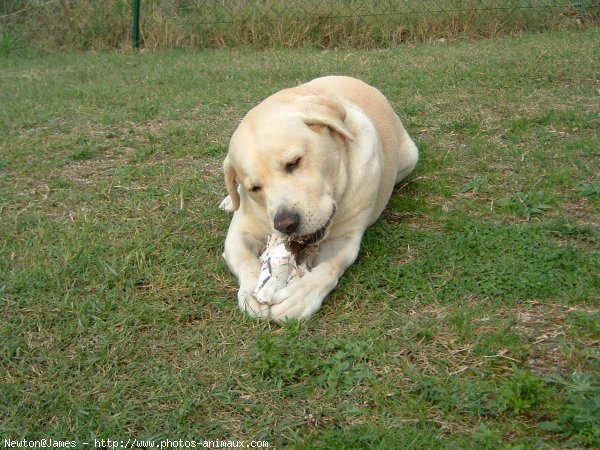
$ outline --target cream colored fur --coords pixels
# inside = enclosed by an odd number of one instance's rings
[[[232,137],[224,166],[225,179],[229,195],[221,203],[221,208],[233,211],[233,217],[225,242],[224,256],[231,271],[237,276],[240,287],[238,294],[238,306],[252,316],[278,321],[288,318],[306,319],[318,311],[325,297],[334,289],[343,273],[356,260],[364,231],[380,216],[396,184],[413,170],[418,160],[418,150],[385,97],[376,89],[359,80],[347,77],[330,76],[317,79],[297,87],[283,90],[267,98],[246,115]],[[291,211],[299,217],[299,225],[293,236],[300,238],[326,228],[327,234],[318,244],[318,251],[309,273],[277,292],[270,304],[264,305],[253,300],[250,294],[256,286],[260,269],[259,255],[268,237],[275,232],[274,221],[279,211]]]

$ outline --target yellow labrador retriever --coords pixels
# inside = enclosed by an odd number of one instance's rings
[[[357,79],[339,76],[327,76],[274,94],[248,112],[233,135],[224,164],[225,181],[229,195],[221,203],[222,208],[234,212],[225,242],[224,258],[239,282],[238,302],[241,309],[252,316],[278,321],[288,318],[306,319],[318,311],[328,293],[334,289],[345,270],[355,261],[365,229],[375,222],[384,208],[395,185],[414,169],[418,159],[418,150],[387,100],[380,91]],[[311,270],[276,293],[269,304],[258,303],[251,295],[257,283],[261,266],[258,257],[264,249],[267,237],[275,233],[316,248]]]

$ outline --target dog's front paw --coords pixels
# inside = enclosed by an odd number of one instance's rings
[[[219,208],[227,212],[233,213],[234,211],[233,202],[230,196],[228,195],[223,199],[219,205]]]
[[[240,288],[238,292],[238,305],[241,311],[244,312],[253,318],[264,319],[269,319],[270,309],[268,304],[258,302],[254,296],[252,295],[253,289],[244,288]]]
[[[276,293],[270,303],[270,319],[277,322],[281,322],[287,319],[307,319],[317,312],[320,308],[329,290],[325,288],[318,283],[312,283],[309,279],[310,277],[306,276],[297,280]]]

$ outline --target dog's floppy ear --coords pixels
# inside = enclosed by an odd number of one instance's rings
[[[343,105],[333,97],[319,95],[308,98],[303,109],[303,122],[309,126],[324,126],[330,128],[349,140],[353,141],[354,137],[345,124],[346,111]]]
[[[232,166],[228,156],[224,159],[223,168],[225,178],[225,182],[228,193],[231,197],[233,209],[234,211],[238,209],[240,205],[240,197],[237,189],[236,178],[236,174],[235,170]]]

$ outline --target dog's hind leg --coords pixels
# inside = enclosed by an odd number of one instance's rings
[[[415,143],[407,135],[405,141],[402,146],[401,151],[401,158],[397,173],[396,175],[395,184],[397,184],[413,171],[418,161],[419,156],[418,149]]]

